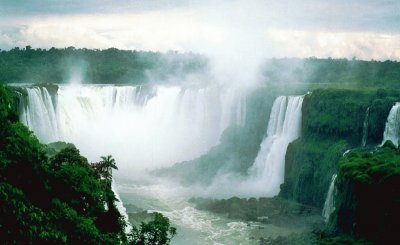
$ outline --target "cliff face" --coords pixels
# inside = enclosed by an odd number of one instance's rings
[[[344,151],[347,149],[348,145],[345,140],[333,141],[327,139],[321,140],[299,139],[289,145],[286,156],[285,169],[285,180],[281,187],[280,197],[293,200],[304,204],[322,208],[332,176],[336,171],[336,166]]]
[[[381,143],[387,116],[396,99],[394,95],[390,96],[378,90],[361,91],[332,89],[319,89],[305,97],[302,109],[303,114],[302,121],[302,137],[289,145],[286,156],[285,171],[285,181],[281,188],[280,196],[289,199],[302,203],[322,208],[332,175],[337,172],[338,163],[345,151],[361,146],[364,133],[367,147],[371,147]]]
[[[200,183],[201,184],[207,184],[211,183],[218,173],[229,172],[233,172],[245,174],[254,161],[259,150],[261,142],[267,129],[267,124],[272,105],[278,93],[264,88],[253,92],[247,97],[246,116],[246,122],[244,127],[237,126],[231,127],[224,131],[219,144],[211,149],[208,153],[193,160],[179,163],[170,168],[162,169],[156,172],[158,175],[171,177],[175,179],[179,179],[181,183],[186,184]]]
[[[384,146],[374,151],[358,150],[354,150],[340,160],[338,175],[336,186],[337,190],[337,195],[335,198],[335,211],[331,223],[338,231],[359,236],[365,237],[379,244],[398,244],[400,239],[396,232],[400,224],[400,193],[398,189],[400,185],[400,152],[389,140]]]
[[[400,186],[399,151],[393,144],[387,143],[381,148],[376,146],[381,144],[386,121],[390,110],[394,103],[398,98],[397,94],[388,95],[379,91],[358,91],[330,90],[315,90],[312,94],[306,96],[303,104],[302,137],[289,145],[286,156],[285,175],[285,182],[281,186],[280,196],[297,202],[322,208],[325,200],[330,182],[333,174],[337,173],[338,177],[335,184],[334,211],[330,218],[329,227],[337,232],[363,237],[380,244],[387,244],[397,240],[394,229],[400,225],[399,201],[400,197],[398,186]],[[366,140],[366,146],[362,146],[363,133]]]

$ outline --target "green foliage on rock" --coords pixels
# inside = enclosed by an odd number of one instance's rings
[[[376,151],[372,152],[364,151],[351,151],[340,163],[339,168],[342,178],[349,178],[353,180],[364,184],[381,183],[385,182],[392,177],[400,174],[400,154],[395,145],[391,141],[387,141],[383,146]]]
[[[45,148],[25,126],[18,122],[13,109],[12,95],[6,87],[0,85],[0,244],[122,244],[135,242],[127,237],[124,231],[126,224],[115,204],[117,200],[111,187],[111,169],[117,167],[114,159],[110,156],[104,157],[101,163],[106,174],[98,174],[96,170],[80,152],[73,144],[58,143],[48,146],[56,148],[49,158],[46,154]],[[154,238],[161,244],[169,243],[172,233],[165,233],[164,228],[175,234],[175,229],[170,227],[168,218],[159,215],[153,223],[144,224],[145,232],[153,234]]]
[[[335,200],[336,211],[333,222],[338,231],[365,237],[379,244],[396,244],[400,242],[397,230],[400,225],[400,196],[398,188],[400,185],[400,152],[390,141],[382,147],[372,152],[366,150],[360,149],[352,151],[341,160],[339,164],[339,170],[336,185],[338,191]]]
[[[280,196],[310,205],[314,205],[322,208],[332,175],[337,172],[339,162],[345,150],[361,146],[364,123],[368,106],[369,108],[367,138],[367,146],[377,145],[382,141],[383,133],[387,117],[391,108],[398,97],[398,93],[393,92],[389,93],[382,89],[355,90],[331,89],[318,89],[305,96],[302,109],[302,134],[301,138],[290,144],[287,149],[285,167],[285,181],[281,188]]]
[[[381,89],[371,89],[367,90],[359,89],[355,90],[333,89],[317,89],[305,97],[303,104],[302,111],[303,115],[302,120],[302,133],[304,137],[316,138],[345,139],[351,146],[356,147],[360,144],[362,137],[364,120],[366,115],[367,108],[370,108],[368,119],[368,134],[367,143],[372,144],[377,144],[381,142],[385,125],[386,119],[392,106],[400,97],[400,93],[396,92],[388,93]]]
[[[288,145],[285,162],[285,175],[284,182],[281,186],[280,196],[292,200],[299,202],[303,204],[310,205],[317,207],[322,207],[326,197],[326,193],[329,186],[332,175],[337,172],[337,164],[345,151],[346,151],[348,144],[343,140],[336,141],[327,139],[321,140],[301,138]]]
[[[302,110],[303,114],[302,125],[302,129],[303,135],[308,136],[317,135],[321,137],[332,138],[339,138],[346,137],[357,138],[353,141],[361,140],[362,124],[367,106],[366,102],[368,99],[364,93],[360,93],[356,91],[342,90],[326,90],[320,89],[315,91],[304,99]]]

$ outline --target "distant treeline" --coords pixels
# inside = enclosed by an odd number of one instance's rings
[[[400,62],[394,61],[365,61],[354,59],[350,60],[346,59],[327,59],[309,58],[305,59],[287,58],[282,59],[272,59],[267,61],[264,66],[263,73],[267,83],[273,84],[280,83],[289,83],[293,82],[306,83],[327,83],[350,84],[363,86],[400,86]]]
[[[78,49],[71,47],[60,49],[55,48],[45,49],[33,49],[30,45],[23,48],[14,48],[8,51],[0,51],[0,83],[63,83],[78,80],[85,83],[142,84],[151,81],[164,82],[174,82],[187,75],[206,71],[208,64],[208,59],[200,54],[171,52],[163,53],[157,52],[121,50],[111,48],[103,50],[95,49]],[[400,87],[400,62],[394,61],[365,61],[354,59],[320,59],[311,57],[306,59],[294,58],[267,59],[262,68],[264,82],[268,84],[301,83],[312,83],[349,84],[359,86],[395,86]]]
[[[181,54],[176,52],[169,52],[165,53],[153,52],[119,50],[115,48],[111,48],[103,50],[95,49],[78,49],[71,47],[60,49],[55,48],[45,49],[34,49],[30,46],[21,49],[17,47],[7,51],[2,50],[0,53],[0,83],[18,83],[22,82],[33,83],[63,83],[78,79],[85,83],[109,83],[118,84],[122,83],[139,84],[147,82],[153,79],[157,81],[164,81],[171,77],[179,77],[189,74],[201,71],[205,68],[207,61],[203,56],[190,53]]]

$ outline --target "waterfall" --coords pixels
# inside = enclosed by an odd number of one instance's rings
[[[55,109],[52,99],[47,89],[43,87],[41,88],[36,87],[27,89],[28,98],[28,102],[27,106],[23,106],[22,112],[20,116],[20,120],[38,135],[43,142],[51,142],[57,140],[59,136],[59,131]]]
[[[396,146],[398,146],[400,133],[400,102],[397,102],[391,109],[388,116],[385,128],[382,144],[384,144],[387,140],[391,140]]]
[[[220,96],[221,111],[221,118],[219,121],[219,127],[220,131],[226,129],[231,123],[235,123],[237,125],[244,126],[245,121],[246,109],[246,97],[242,94],[241,90],[236,89],[232,88],[227,88],[225,93]],[[234,112],[230,111],[234,109]]]
[[[118,163],[120,170],[117,174],[129,176],[137,170],[142,170],[171,165],[176,162],[193,159],[205,153],[219,142],[220,137],[226,128],[234,124],[243,125],[245,118],[245,93],[239,89],[231,88],[227,89],[215,86],[195,89],[190,88],[157,86],[152,87],[148,86],[78,85],[60,85],[57,92],[52,99],[46,87],[26,87],[27,95],[27,102],[20,114],[20,120],[30,128],[44,144],[55,141],[65,141],[74,143],[90,161],[96,161],[100,155],[112,154]]]
[[[331,181],[327,195],[324,205],[322,213],[322,215],[325,219],[325,222],[328,222],[331,214],[334,212],[335,208],[335,204],[334,199],[336,195],[336,190],[335,183],[337,175],[338,174],[334,174],[332,177]]]
[[[274,196],[278,194],[280,189],[280,185],[284,182],[285,158],[287,147],[289,144],[300,136],[301,126],[301,109],[304,96],[279,96],[274,102],[269,119],[267,133],[261,144],[260,149],[253,165],[249,171],[251,177],[244,186],[247,191],[252,190],[263,193],[268,196]]]
[[[365,147],[367,143],[368,133],[369,121],[369,117],[370,107],[368,107],[366,111],[366,112],[363,124],[363,131],[361,145],[363,147]]]
[[[119,212],[122,216],[127,226],[125,228],[125,233],[128,234],[132,231],[132,225],[130,224],[128,215],[121,199],[119,195],[115,186],[116,185],[114,179],[112,180],[112,184],[111,186],[117,201],[115,201],[115,204]]]

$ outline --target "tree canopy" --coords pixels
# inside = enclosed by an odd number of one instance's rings
[[[156,80],[165,82],[170,77],[180,77],[201,71],[206,67],[207,63],[205,57],[195,54],[190,53],[180,54],[176,52],[169,52],[165,53],[153,52],[120,50],[113,48],[103,50],[79,49],[72,47],[60,49],[53,48],[49,49],[33,49],[30,45],[22,49],[17,47],[7,51],[0,51],[0,81],[10,83],[65,83],[69,82],[98,83],[102,84],[107,83],[119,84],[123,83],[136,84],[142,84],[147,82]]]
[[[96,169],[88,161],[85,157],[81,156],[79,151],[73,144],[67,144],[50,158],[46,154],[45,147],[38,140],[32,132],[18,121],[12,106],[13,101],[10,91],[0,84],[0,244],[147,244],[134,239],[133,233],[128,236],[124,233],[126,223],[115,204],[117,200],[111,187],[112,174],[111,169],[117,169],[115,160],[110,155],[102,158],[101,164],[105,172],[100,175],[96,173]],[[157,244],[168,244],[175,232],[174,228],[170,228],[169,219],[160,215],[155,215],[155,220],[147,224],[143,223],[141,228],[134,229],[135,234],[149,234]]]

